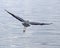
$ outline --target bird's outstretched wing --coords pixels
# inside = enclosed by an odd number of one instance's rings
[[[40,23],[34,22],[30,22],[31,25],[49,25],[53,23]]]
[[[13,14],[6,10],[4,10],[15,18],[22,22],[23,22],[26,21],[21,18]]]

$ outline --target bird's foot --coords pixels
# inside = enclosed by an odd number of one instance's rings
[[[25,32],[25,30],[22,31]]]
[[[26,27],[24,27],[23,32],[26,32]]]

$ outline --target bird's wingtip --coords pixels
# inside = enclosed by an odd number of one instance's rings
[[[4,11],[8,12],[5,8]]]
[[[12,14],[10,12],[5,9],[4,9],[7,13]]]
[[[54,23],[52,23],[47,24],[50,25]]]
[[[52,24],[54,23],[49,23]]]

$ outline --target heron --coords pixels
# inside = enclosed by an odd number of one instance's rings
[[[24,19],[18,16],[17,16],[14,14],[6,10],[5,9],[6,12],[15,18],[21,22],[22,22],[22,24],[24,27],[23,32],[25,32],[27,27],[31,26],[32,25],[49,25],[53,23],[42,23],[36,22],[32,22],[28,20],[24,20]]]

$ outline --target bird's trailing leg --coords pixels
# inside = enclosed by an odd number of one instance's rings
[[[26,27],[24,26],[23,32],[27,31],[26,30]]]

